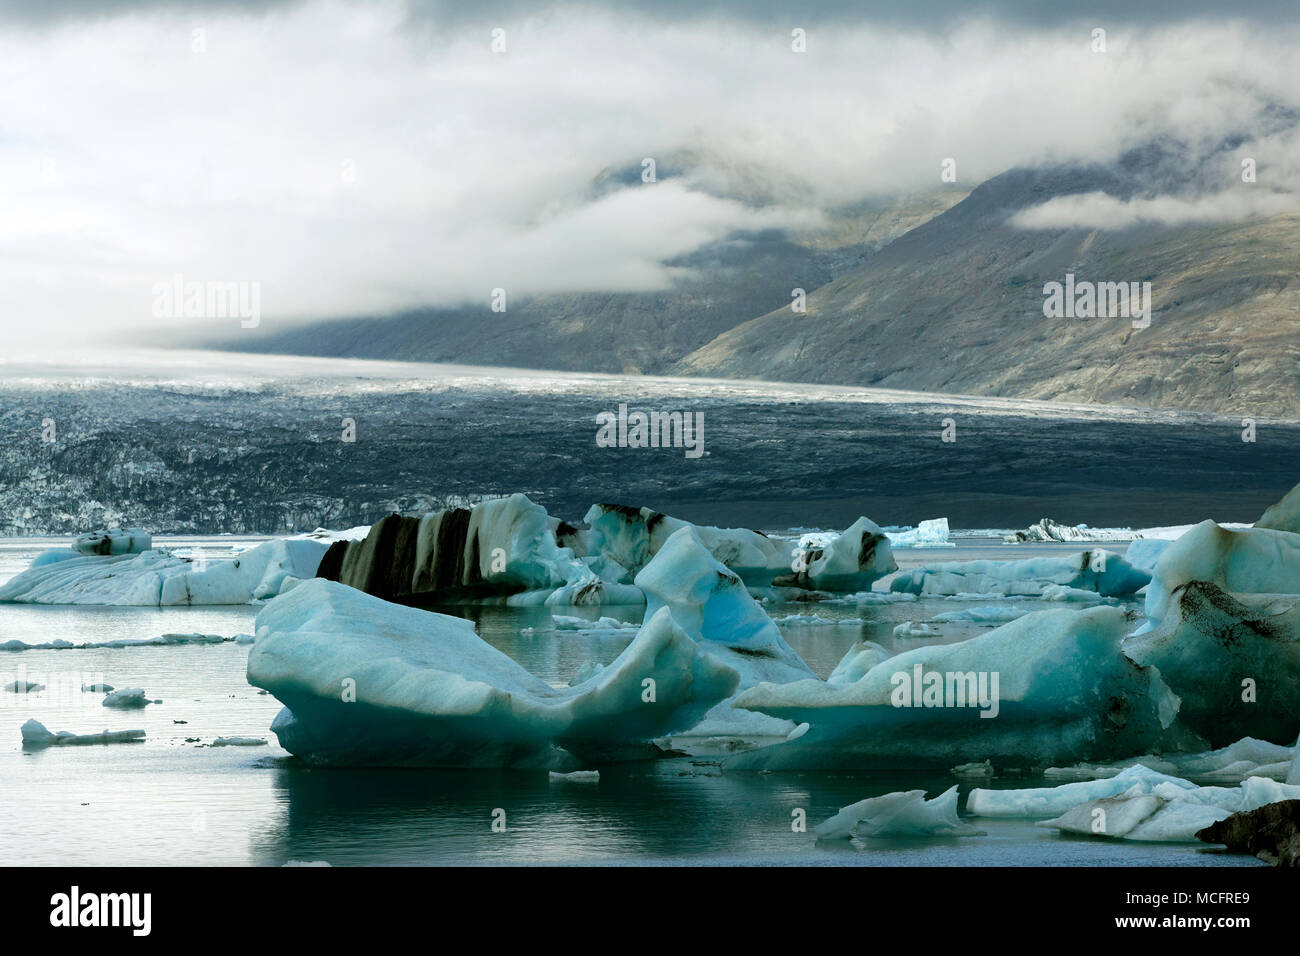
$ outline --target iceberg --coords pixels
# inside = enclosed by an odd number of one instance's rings
[[[1169,545],[1156,563],[1146,597],[1145,612],[1152,625],[1158,625],[1168,613],[1176,591],[1192,581],[1206,582],[1232,594],[1288,594],[1300,591],[1300,534],[1262,528],[1228,529],[1208,520],[1195,526]]]
[[[1139,537],[1141,532],[1135,532],[1129,529],[1096,529],[1083,525],[1069,526],[1058,523],[1049,518],[1043,518],[1037,523],[1024,530],[1013,532],[1003,537],[1004,543],[1043,542],[1081,542],[1126,541]]]
[[[1269,507],[1255,523],[1254,528],[1300,533],[1300,485],[1297,485],[1280,500]]]
[[[848,650],[827,679],[827,684],[852,684],[860,679],[875,666],[890,658],[893,654],[879,644],[869,641],[858,641]]]
[[[1247,737],[1221,748],[1203,753],[1169,753],[1161,755],[1148,754],[1105,765],[1080,764],[1062,768],[1048,768],[1042,773],[1049,779],[1091,780],[1115,776],[1125,769],[1140,764],[1153,770],[1202,783],[1241,783],[1253,775],[1285,782],[1293,761],[1293,749],[1253,738]]]
[[[1160,557],[1172,542],[1171,539],[1153,538],[1140,538],[1132,542],[1125,551],[1124,558],[1135,569],[1151,574]]]
[[[792,554],[786,545],[757,531],[694,525],[651,509],[604,503],[592,505],[584,519],[587,525],[585,554],[596,555],[626,571],[628,581],[654,558],[669,538],[683,528],[689,527],[712,556],[751,586],[760,587],[770,585],[775,577],[791,570]]]
[[[142,553],[152,549],[152,536],[138,528],[125,530],[120,529],[101,530],[76,536],[72,549],[79,554],[104,556]]]
[[[1142,793],[1136,786],[1133,791],[1115,797],[1093,800],[1072,809],[1054,819],[1036,822],[1036,826],[1056,829],[1062,832],[1141,842],[1195,842],[1197,832],[1229,816],[1229,811],[1216,806],[1163,798],[1151,793]]]
[[[387,600],[423,599],[432,601],[543,589],[552,590],[587,570],[570,549],[558,545],[554,527],[545,510],[520,493],[482,502],[470,509],[454,508],[434,511],[417,518],[392,514],[375,523],[362,541],[342,539],[331,544],[318,569],[317,577],[338,582]]]
[[[897,570],[889,538],[875,523],[861,516],[857,521],[842,533],[816,543],[807,536],[794,551],[794,561],[788,572],[776,578],[773,583],[778,586],[791,586],[812,590],[854,592],[869,589],[874,582]]]
[[[1300,788],[1257,777],[1248,778],[1237,787],[1198,786],[1186,780],[1167,775],[1138,764],[1113,777],[1046,788],[1022,790],[972,789],[967,801],[967,814],[986,817],[1053,817],[1036,825],[1072,833],[1146,842],[1194,842],[1199,831],[1236,813],[1253,810],[1275,803],[1300,798]]]
[[[106,556],[79,555],[52,562],[36,562],[0,588],[0,602],[132,606],[180,606],[242,604],[273,597],[314,575],[328,545],[311,539],[278,539],[264,542],[231,558],[198,562],[160,549]]]
[[[953,786],[932,800],[926,800],[924,790],[896,792],[864,800],[846,807],[814,829],[818,841],[864,837],[937,836],[969,836],[986,835],[983,831],[961,821],[957,814],[957,787]]]
[[[285,749],[312,764],[405,765],[440,767],[565,767],[564,762],[627,759],[647,756],[652,739],[696,724],[708,709],[734,692],[740,676],[702,648],[676,624],[666,607],[650,614],[630,644],[616,659],[574,687],[555,689],[479,638],[470,621],[389,603],[339,583],[316,579],[271,602],[259,615],[247,667],[248,682],[270,692],[286,705],[270,727]]]
[[[1015,597],[1059,597],[1065,593],[1053,589],[1062,587],[1089,591],[1104,597],[1128,597],[1150,582],[1152,576],[1135,568],[1117,554],[1102,550],[1060,556],[1049,556],[1010,561],[985,560],[942,563],[901,572],[890,583],[891,591],[925,595],[951,596],[969,594]]]
[[[764,683],[742,692],[734,706],[812,726],[799,740],[737,755],[726,762],[727,769],[903,769],[939,767],[989,760],[999,765],[1040,766],[1129,755],[1150,750],[1183,749],[1199,741],[1177,722],[1178,700],[1154,669],[1136,665],[1119,651],[1128,621],[1122,610],[1104,606],[1079,611],[1055,610],[1036,612],[957,644],[920,647],[887,659],[850,684],[805,680],[780,685]]]
[[[1276,743],[1291,741],[1300,722],[1300,595],[1231,594],[1216,584],[1201,580],[1194,580],[1178,585],[1163,606],[1160,625],[1125,640],[1124,652],[1137,663],[1157,667],[1166,682],[1182,699],[1181,716],[1185,723],[1218,747],[1249,735]]]
[[[109,708],[126,709],[143,708],[152,703],[161,703],[161,701],[148,699],[143,688],[128,688],[109,692],[102,701],[102,705]]]
[[[955,544],[949,541],[950,532],[948,518],[940,518],[923,520],[915,528],[899,532],[887,531],[886,533],[892,547],[915,548],[955,547]]]
[[[42,723],[30,718],[21,727],[22,746],[26,749],[32,749],[58,745],[81,745],[138,742],[143,741],[146,735],[144,730],[104,731],[100,733],[78,734],[68,731],[50,732]]]

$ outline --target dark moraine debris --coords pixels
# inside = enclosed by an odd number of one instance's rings
[[[1271,803],[1254,810],[1236,813],[1197,832],[1197,838],[1207,843],[1224,844],[1230,851],[1251,854],[1266,862],[1279,867],[1300,868],[1300,798]]]
[[[347,552],[350,542],[346,540],[339,540],[332,543],[322,558],[317,570],[317,577],[332,581],[338,581],[342,568],[344,557]]]
[[[335,542],[323,558],[316,576],[348,585],[386,600],[411,604],[433,603],[489,594],[508,594],[526,589],[522,582],[485,581],[480,564],[484,551],[476,530],[471,532],[473,513],[470,509],[452,508],[415,517],[390,514],[374,524],[364,540]]]

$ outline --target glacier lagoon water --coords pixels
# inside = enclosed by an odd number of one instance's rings
[[[978,820],[988,836],[959,839],[893,839],[826,845],[791,829],[792,811],[805,809],[810,827],[851,802],[895,790],[923,788],[935,795],[956,781],[946,774],[723,774],[708,756],[605,768],[597,785],[551,782],[544,772],[308,769],[278,747],[267,728],[281,705],[244,681],[247,645],[224,644],[25,651],[0,654],[0,672],[46,683],[48,691],[23,697],[0,692],[0,838],[12,863],[79,865],[278,865],[291,861],[323,861],[333,864],[539,864],[1068,865],[1260,865],[1255,860],[1185,845],[1138,845],[1060,836],[1021,820]],[[0,605],[0,640],[97,642],[196,632],[229,636],[251,632],[257,607],[166,608],[94,608]],[[549,608],[444,608],[472,618],[485,638],[551,683],[567,681],[584,661],[613,659],[631,633],[552,631]],[[945,625],[939,638],[892,638],[893,626],[971,604],[929,599],[890,605],[781,605],[769,609],[774,617],[810,613],[833,619],[862,618],[860,626],[782,626],[788,640],[823,677],[856,639],[869,638],[899,651],[924,642],[961,640],[981,629],[974,625]],[[18,729],[31,716],[55,730],[146,729],[144,743],[22,750]],[[1049,544],[1009,546],[973,538],[955,548],[899,551],[900,565],[989,557],[1015,558],[1079,547]],[[102,708],[100,695],[66,689],[102,679],[118,687],[139,686],[163,702],[138,712]],[[0,581],[9,578],[51,541],[0,541]],[[232,538],[159,541],[214,553],[228,551]],[[636,621],[640,608],[572,609],[574,616],[610,615]],[[266,747],[211,747],[215,737],[265,737]],[[992,787],[1042,786],[1042,778],[998,777]],[[493,811],[506,811],[506,832],[492,831]],[[1032,610],[1042,602],[1007,601]]]

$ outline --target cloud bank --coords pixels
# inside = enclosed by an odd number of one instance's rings
[[[829,210],[867,198],[937,189],[942,161],[954,158],[960,183],[970,186],[1011,167],[1063,161],[1107,162],[1125,150],[1162,136],[1211,151],[1227,136],[1247,134],[1262,171],[1254,213],[1268,213],[1294,185],[1283,139],[1248,135],[1300,103],[1293,62],[1298,28],[1270,16],[1122,23],[1108,29],[1105,53],[1093,52],[1087,21],[1055,22],[1010,3],[926,26],[888,15],[866,20],[834,7],[807,27],[807,51],[796,54],[780,10],[713,4],[689,13],[674,6],[534,8],[498,4],[455,15],[439,5],[308,0],[263,7],[234,2],[165,7],[144,2],[38,18],[0,5],[0,304],[9,338],[45,342],[73,332],[86,337],[164,323],[151,313],[151,288],[180,274],[187,280],[259,282],[264,322],[489,301],[490,294],[662,289],[675,275],[664,262],[741,229],[812,229]],[[1115,201],[1093,195],[1026,211],[1024,225],[1184,221],[1219,208],[1215,198]],[[640,181],[645,158],[657,160],[658,182]],[[492,29],[504,29],[505,52],[492,52]]]

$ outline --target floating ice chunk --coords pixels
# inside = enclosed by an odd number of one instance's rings
[[[52,733],[42,724],[34,719],[30,719],[21,726],[22,743],[25,748],[33,748],[57,745],[81,745],[132,742],[142,741],[146,735],[144,730],[104,731],[100,733],[84,734],[77,734],[67,731]]]
[[[599,674],[604,668],[604,664],[593,661],[585,661],[578,668],[573,679],[570,683],[571,687],[583,683]]]
[[[636,623],[623,621],[613,617],[603,616],[594,621],[580,617],[552,614],[552,620],[556,630],[590,631],[603,630],[636,630],[641,626]]]
[[[1300,533],[1300,485],[1297,485],[1279,501],[1268,508],[1261,517],[1255,522],[1254,527],[1296,533]]]
[[[924,790],[898,792],[864,800],[841,809],[838,813],[814,829],[818,840],[845,839],[855,835],[861,837],[938,836],[968,836],[985,835],[982,831],[962,822],[957,815],[957,787],[953,786],[933,800],[926,800]]]
[[[964,778],[981,779],[994,777],[994,769],[990,761],[985,761],[968,763],[959,765],[950,770],[953,775]]]
[[[1178,586],[1164,605],[1159,627],[1128,638],[1124,644],[1125,653],[1137,663],[1158,667],[1166,683],[1182,698],[1181,717],[1187,725],[1218,747],[1248,735],[1278,743],[1291,740],[1300,716],[1300,595],[1230,594],[1214,583],[1194,579]],[[1287,532],[1259,532],[1284,536]],[[1300,574],[1300,561],[1292,567]]]
[[[248,634],[239,634],[234,636],[234,642],[238,645],[246,645],[254,643],[255,639],[254,635]]]
[[[249,654],[247,679],[287,704],[271,726],[285,749],[312,763],[461,767],[544,766],[555,760],[557,745],[590,760],[623,758],[644,753],[650,740],[694,725],[709,708],[735,691],[738,674],[700,649],[664,609],[648,618],[626,650],[591,679],[573,688],[555,689],[479,638],[470,621],[391,604],[335,582],[311,580],[268,605],[257,618],[257,640]]]
[[[4,685],[0,690],[13,693],[22,694],[36,693],[45,690],[45,685],[35,682],[21,679],[17,679]]]
[[[214,739],[210,746],[215,747],[237,746],[241,747],[262,746],[267,745],[267,740],[263,738],[239,736],[233,736],[229,737],[219,737]]]
[[[1045,601],[1093,605],[1101,603],[1112,603],[1115,599],[1102,597],[1096,591],[1080,588],[1052,584],[1042,588],[1041,599]]]
[[[775,624],[749,594],[741,579],[712,556],[689,526],[672,534],[647,566],[637,575],[636,584],[647,594],[647,619],[661,608],[668,608],[675,622],[716,657],[740,673],[743,687],[759,681],[790,681],[813,675],[810,669],[784,639]]]
[[[1171,539],[1149,538],[1141,538],[1130,543],[1124,555],[1125,560],[1134,568],[1149,573],[1153,572],[1155,566],[1161,556],[1171,543]]]
[[[905,621],[894,627],[892,633],[895,638],[924,638],[940,636],[939,630],[924,623],[917,623],[910,621]]]
[[[968,622],[984,624],[998,624],[1013,621],[1031,612],[1027,609],[1006,606],[991,606],[966,609],[958,611],[943,612],[934,616],[931,621],[936,623],[957,622]]]
[[[915,548],[956,547],[949,539],[949,526],[947,517],[920,521],[916,528],[899,532],[886,532],[892,547]]]
[[[1055,819],[1037,822],[1036,826],[1057,829],[1063,832],[1142,842],[1195,842],[1197,831],[1228,816],[1229,812],[1219,807],[1163,798],[1154,794],[1137,792],[1089,801],[1068,811]]]
[[[1044,597],[1051,593],[1054,586],[1084,589],[1107,597],[1131,595],[1149,582],[1151,576],[1132,567],[1122,557],[1107,551],[1098,550],[1066,555],[1045,556],[1014,561],[981,561],[943,563],[902,572],[890,582],[891,590],[922,595],[959,595],[963,594]]]
[[[875,666],[892,657],[891,653],[879,644],[869,641],[858,641],[848,650],[827,679],[828,684],[848,684],[856,682]]]
[[[105,683],[95,683],[87,685],[82,685],[81,689],[83,692],[104,693],[104,694],[111,693],[114,689],[113,685]]]
[[[101,556],[143,553],[152,549],[152,536],[139,529],[124,530],[120,529],[102,530],[79,535],[74,540],[73,550],[82,555],[97,555]]]
[[[975,816],[1001,818],[1026,818],[1058,816],[1089,801],[1115,797],[1129,792],[1150,793],[1160,784],[1190,791],[1197,788],[1190,781],[1164,774],[1141,765],[1127,768],[1113,777],[1069,783],[1054,787],[1007,790],[973,789],[967,799],[967,812]]]
[[[1195,526],[1167,548],[1157,561],[1145,602],[1146,615],[1154,626],[1164,619],[1180,588],[1192,581],[1207,582],[1235,595],[1250,594],[1288,594],[1300,591],[1300,535],[1286,531],[1252,528],[1233,531],[1207,520]]]
[[[1103,529],[1091,528],[1082,524],[1074,526],[1063,525],[1049,518],[1043,518],[1037,523],[1024,530],[1014,532],[1003,537],[1005,543],[1038,542],[1083,542],[1128,541],[1138,536],[1141,532],[1135,532],[1130,529]]]
[[[809,540],[807,535],[797,551],[792,572],[777,578],[773,583],[838,592],[854,592],[869,588],[876,581],[897,570],[889,539],[875,523],[864,517],[860,518],[841,534],[815,542]]]
[[[650,509],[611,504],[594,504],[584,518],[590,527],[587,540],[590,555],[598,555],[634,576],[650,562],[671,536],[683,528],[692,528],[701,543],[716,560],[731,570],[749,585],[762,587],[771,584],[774,577],[789,571],[792,559],[790,549],[782,542],[756,531],[695,525]]]
[[[1050,779],[1088,780],[1115,776],[1127,767],[1140,764],[1154,770],[1202,783],[1215,782],[1240,783],[1252,776],[1267,777],[1277,780],[1286,780],[1294,749],[1247,737],[1222,748],[1203,753],[1168,753],[1161,755],[1148,754],[1105,765],[1078,764],[1070,767],[1045,769],[1044,776]]]
[[[812,730],[799,741],[740,755],[727,762],[728,769],[887,769],[935,767],[988,759],[1002,766],[1047,766],[1060,762],[1103,758],[1186,745],[1189,735],[1176,721],[1178,701],[1153,669],[1138,667],[1120,653],[1119,645],[1128,624],[1119,608],[1100,607],[1080,611],[1050,610],[1029,615],[958,644],[923,646],[888,659],[848,685],[806,679],[782,685],[762,684],[743,692],[734,704],[775,717],[812,724]]]
[[[148,699],[143,688],[129,688],[110,692],[104,699],[102,705],[106,707],[122,709],[142,708],[152,703],[161,703],[161,701]]]
[[[792,614],[772,619],[777,625],[804,627],[860,626],[865,622],[860,618],[836,619],[822,617],[818,615]]]
[[[198,562],[159,550],[108,556],[80,556],[47,564],[35,564],[0,587],[0,602],[132,606],[166,606],[240,604],[275,596],[291,582],[313,575],[326,546],[318,541],[302,539],[269,540],[232,558]]]
[[[598,783],[600,778],[599,770],[581,770],[565,773],[550,771],[548,777],[550,782],[591,784]]]
[[[443,600],[537,590],[550,591],[570,581],[596,576],[566,547],[558,545],[555,527],[544,509],[521,494],[477,503],[472,509],[456,508],[434,511],[417,518],[391,514],[372,526],[363,541],[335,541],[320,562],[317,575],[389,600],[414,596]]]

